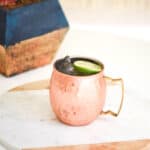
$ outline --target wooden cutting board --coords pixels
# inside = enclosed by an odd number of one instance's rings
[[[140,140],[132,141],[116,142],[100,144],[91,144],[81,145],[71,146],[55,147],[39,148],[34,148],[22,149],[25,150],[150,150],[150,138],[148,141],[148,139],[146,140]]]
[[[144,139],[142,140],[135,140],[129,141],[113,142],[109,143],[93,144],[78,145],[72,146],[54,147],[36,148],[27,148],[22,150],[150,150],[150,139]],[[13,92],[18,91],[35,90],[48,89],[49,87],[49,79],[45,79],[45,80],[36,81],[19,86],[9,90],[9,91]]]

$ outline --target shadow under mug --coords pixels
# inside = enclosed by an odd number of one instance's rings
[[[59,59],[54,63],[53,70],[50,82],[50,100],[52,108],[58,119],[63,123],[75,126],[86,125],[90,123],[96,119],[100,114],[109,114],[115,116],[116,118],[119,114],[123,105],[124,91],[124,84],[122,79],[121,78],[113,79],[110,77],[104,76],[104,64],[99,61],[93,59],[82,57],[75,57],[70,59],[82,59],[96,62],[102,66],[102,71],[98,73],[90,75],[82,76],[78,76],[66,74],[60,71],[58,68],[62,59]],[[106,91],[107,81],[108,81],[112,84],[116,83],[120,83],[122,91],[122,94],[120,104],[117,112],[113,112],[112,110],[104,111],[103,110],[106,98]]]

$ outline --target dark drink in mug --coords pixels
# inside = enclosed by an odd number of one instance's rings
[[[69,58],[71,57],[67,56],[65,58],[58,60],[55,64],[57,69],[63,73],[65,73],[71,75],[84,76],[94,74],[100,72],[103,68],[103,64],[100,62],[93,60],[89,58],[85,58],[81,57]]]

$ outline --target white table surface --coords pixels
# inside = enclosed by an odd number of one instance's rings
[[[55,120],[50,123],[47,119],[43,122],[39,120],[50,115],[53,119],[53,113],[49,114],[49,110],[48,101],[49,99],[47,91],[28,92],[16,93],[7,93],[7,90],[15,86],[28,82],[46,78],[50,78],[52,68],[52,64],[8,78],[0,75],[0,105],[1,109],[0,114],[1,114],[0,121],[0,139],[2,139],[6,142],[17,147],[23,147],[50,146],[89,143],[93,143],[111,141],[115,141],[133,139],[150,138],[150,121],[149,117],[150,113],[150,97],[149,93],[150,85],[150,42],[149,38],[143,39],[139,36],[137,29],[136,36],[130,32],[132,28],[121,27],[119,34],[114,33],[114,28],[110,27],[108,31],[106,27],[100,27],[96,31],[96,27],[88,26],[84,27],[79,24],[74,24],[71,28],[61,46],[55,58],[55,60],[66,55],[75,56],[89,56],[101,60],[105,65],[105,74],[114,77],[123,77],[125,84],[125,100],[124,107],[119,118],[115,118],[108,116],[99,117],[95,122],[85,127],[69,127]],[[34,107],[35,103],[37,105],[36,109],[28,112],[26,108]],[[44,108],[38,109],[42,104]],[[144,32],[146,32],[144,28],[140,29]],[[120,32],[124,31],[128,36]],[[23,101],[18,103],[18,99]],[[16,109],[21,107],[23,109]],[[36,114],[37,111],[41,113]]]

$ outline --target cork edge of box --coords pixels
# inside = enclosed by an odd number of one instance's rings
[[[68,26],[64,28],[58,29],[40,36],[25,40],[10,46],[6,48],[4,46],[0,45],[0,73],[8,77],[26,71],[39,67],[43,66],[50,63],[53,59],[56,53],[68,30]]]

